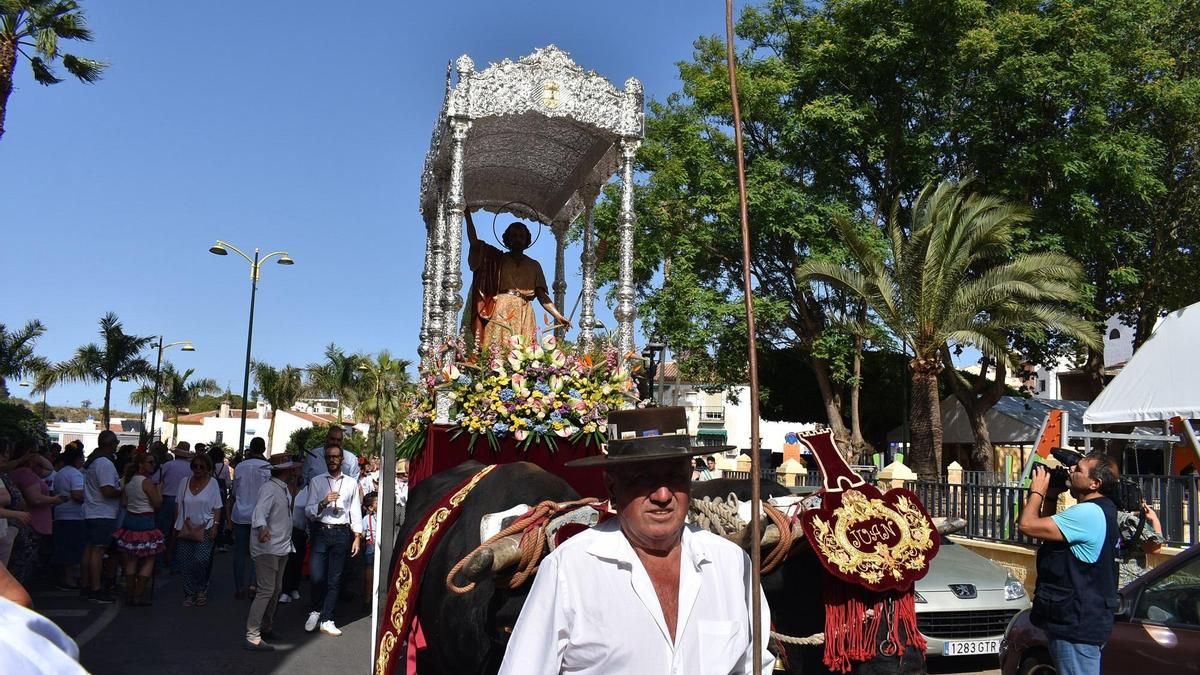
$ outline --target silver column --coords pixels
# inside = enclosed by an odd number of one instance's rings
[[[431,279],[429,328],[428,329],[427,353],[423,358],[437,360],[444,336],[443,329],[442,288],[445,269],[445,216],[444,199],[439,189],[437,197],[435,218],[431,226],[429,252],[429,257],[426,262],[426,267],[429,271]]]
[[[619,142],[622,191],[618,227],[619,239],[618,243],[619,269],[617,293],[617,306],[614,314],[617,321],[617,343],[622,363],[625,363],[626,355],[634,352],[634,322],[636,315],[633,275],[634,221],[633,201],[634,159],[641,142],[638,138],[624,138]]]
[[[594,236],[594,205],[599,193],[599,186],[585,186],[581,192],[585,200],[585,209],[583,231],[583,249],[581,255],[581,264],[582,284],[581,311],[578,324],[580,331],[580,343],[585,353],[591,353],[594,348],[595,301],[596,291],[595,275],[596,263],[596,254]]]
[[[426,236],[423,268],[421,278],[423,292],[422,303],[422,316],[420,328],[418,354],[422,362],[431,357],[432,348],[430,344],[430,327],[433,288],[432,287],[434,278],[432,268],[432,251],[436,228],[436,222],[432,222],[426,217],[425,223],[427,232]]]
[[[463,212],[465,207],[464,196],[464,145],[471,124],[468,120],[457,118],[450,121],[452,134],[451,163],[449,190],[446,201],[445,236],[445,270],[443,276],[441,305],[443,338],[452,338],[459,334],[459,312],[464,304],[461,295],[462,285],[461,262]]]
[[[565,268],[564,255],[566,243],[566,236],[569,225],[567,222],[555,222],[551,227],[555,242],[556,251],[555,258],[555,267],[553,287],[553,300],[560,313],[565,316],[569,310],[565,305],[565,298],[567,285],[565,279]],[[557,338],[561,339],[565,338],[565,328],[560,327],[554,331]]]

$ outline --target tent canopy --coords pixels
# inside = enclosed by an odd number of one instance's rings
[[[1177,416],[1187,419],[1200,419],[1200,302],[1168,314],[1146,342],[1142,345],[1086,411],[1083,418],[1084,425],[1101,425],[1165,421]]]
[[[1051,409],[1062,409],[1068,413],[1068,423],[1071,431],[1084,431],[1080,419],[1087,404],[1082,401],[1027,398],[1015,396],[1003,396],[985,415],[992,442],[998,445],[1019,445],[1035,443],[1042,423]],[[943,444],[974,444],[974,438],[965,410],[954,395],[941,401]],[[903,427],[896,427],[887,436],[888,442],[901,442],[903,438]]]

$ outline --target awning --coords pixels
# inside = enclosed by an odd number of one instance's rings
[[[697,430],[697,437],[703,436],[716,437],[723,439],[727,437],[727,432],[723,429],[711,429],[701,428]]]
[[[1111,381],[1087,410],[1083,417],[1084,425],[1096,425],[1159,422],[1178,416],[1187,419],[1200,419],[1200,388],[1196,384],[1200,379],[1200,361],[1195,347],[1200,343],[1200,302],[1168,314],[1115,378]]]

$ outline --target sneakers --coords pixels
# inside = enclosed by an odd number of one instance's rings
[[[283,604],[287,604],[292,602],[292,597],[287,593],[282,593],[278,599],[278,603]]]
[[[320,612],[310,612],[305,623],[304,628],[306,632],[313,632],[318,627]]]
[[[294,590],[291,592],[291,596],[292,600],[296,600],[297,601],[299,600],[301,596],[299,591],[298,590]]]
[[[184,607],[193,607],[195,603],[193,597],[189,595],[184,598],[182,605]]]
[[[332,620],[328,620],[320,623],[320,631],[332,636],[338,636],[342,635],[342,631],[338,629]]]

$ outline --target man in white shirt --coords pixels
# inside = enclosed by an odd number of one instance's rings
[[[542,562],[507,647],[499,675],[537,675],[623,673],[696,673],[747,674],[752,673],[750,558],[737,545],[686,523],[692,468],[690,457],[712,449],[691,447],[683,408],[654,408],[610,413],[607,454],[567,462],[569,466],[604,466],[606,485],[617,517],[569,539]],[[771,674],[774,660],[762,639],[762,675]],[[762,598],[762,626],[770,627],[766,598]]]
[[[357,481],[360,473],[357,456],[343,447],[344,433],[342,426],[333,425],[328,430],[322,446],[307,450],[304,457],[304,470],[303,477],[305,486],[315,477],[326,472],[327,468],[324,456],[324,451],[331,443],[343,449],[342,472],[347,476]]]
[[[176,444],[173,458],[161,467],[158,473],[158,480],[162,493],[162,503],[156,517],[156,523],[166,539],[166,549],[163,554],[163,563],[171,568],[173,572],[178,572],[178,562],[174,561],[175,533],[173,525],[176,519],[176,506],[179,487],[182,482],[192,476],[191,460],[194,456],[187,441],[181,441]]]
[[[120,503],[120,481],[112,459],[119,444],[118,436],[110,430],[103,430],[98,437],[98,446],[85,465],[84,501],[82,510],[87,530],[87,544],[82,561],[82,584],[85,597],[91,601],[103,604],[110,604],[116,601],[110,593],[101,590],[101,575],[104,554],[116,529],[116,521]]]
[[[396,487],[395,492],[395,524],[398,528],[404,522],[406,513],[406,506],[408,495],[409,461],[406,459],[398,459],[396,463],[395,472]]]
[[[319,625],[322,632],[335,636],[341,635],[332,618],[339,594],[347,559],[357,555],[361,546],[362,523],[361,505],[357,481],[342,472],[343,452],[341,448],[328,442],[322,452],[328,470],[309,481],[306,513],[312,527],[310,534],[311,549],[310,566],[312,589],[311,610],[305,624],[305,631],[312,632]]]
[[[253,597],[248,591],[246,580],[247,567],[249,567],[249,586],[254,587],[256,583],[256,570],[250,563],[251,521],[260,488],[270,479],[269,464],[264,456],[266,448],[265,440],[260,437],[256,437],[251,440],[247,453],[247,457],[235,467],[231,504],[228,510],[234,533],[234,549],[233,556],[235,591],[235,598],[242,599]]]
[[[271,478],[260,489],[251,522],[252,533],[250,547],[257,574],[257,591],[248,615],[244,648],[253,651],[273,651],[274,647],[265,642],[262,638],[273,638],[272,626],[288,557],[292,550],[292,518],[293,494],[291,487],[302,465],[285,456],[280,456],[280,461],[270,463]]]

